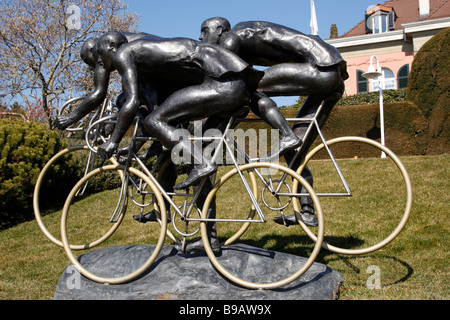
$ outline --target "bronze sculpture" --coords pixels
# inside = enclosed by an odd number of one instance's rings
[[[291,129],[274,101],[269,96],[309,95],[297,116],[304,117],[315,114],[322,101],[325,105],[319,119],[322,126],[336,102],[341,98],[344,88],[343,81],[347,78],[345,62],[336,49],[315,36],[308,36],[298,31],[279,25],[262,21],[241,22],[232,28],[225,18],[216,17],[203,21],[200,42],[185,38],[166,39],[144,33],[136,34],[126,34],[119,32],[109,32],[98,39],[86,41],[81,53],[82,59],[95,70],[95,89],[70,116],[57,118],[54,125],[63,129],[93,110],[105,98],[110,73],[116,69],[121,75],[123,91],[116,100],[120,110],[117,123],[110,140],[99,147],[98,152],[101,157],[109,158],[117,150],[118,144],[138,113],[145,117],[143,134],[155,137],[168,149],[183,143],[183,150],[190,150],[191,161],[194,165],[187,179],[174,188],[183,189],[196,184],[203,178],[216,171],[216,166],[203,157],[188,140],[174,135],[175,126],[181,123],[207,118],[205,129],[213,127],[221,129],[232,115],[245,116],[250,109],[274,128],[279,129],[281,134],[279,154],[285,154],[288,164],[293,157],[293,150],[302,144],[301,155],[308,150],[315,138],[313,133],[307,141],[302,141],[306,128],[303,124],[296,125]],[[308,226],[317,224],[310,198],[300,198],[302,206],[301,217]],[[297,224],[295,214],[281,220],[276,218],[276,223]],[[306,167],[302,175],[312,184],[312,175]],[[264,72],[253,69],[254,65],[269,66]],[[150,153],[161,150],[156,142],[152,147],[157,146]],[[167,180],[170,185],[174,180],[172,174]],[[302,160],[298,158],[293,168]],[[212,187],[207,184],[205,191]]]

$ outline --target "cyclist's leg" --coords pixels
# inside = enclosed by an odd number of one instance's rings
[[[343,80],[338,88],[326,97],[315,95],[310,95],[307,99],[297,115],[297,118],[311,118],[316,115],[320,129],[324,125],[335,105],[339,101],[342,96],[344,88]],[[293,129],[296,134],[303,139],[303,144],[301,147],[299,155],[291,166],[292,169],[297,170],[318,135],[318,133],[315,127],[313,127],[307,137],[304,137],[310,123],[300,123],[293,126]],[[308,197],[301,197],[300,202],[302,210],[301,211],[300,216],[305,224],[309,226],[317,226],[317,219],[314,214],[314,207],[310,198]],[[313,177],[308,167],[305,167],[301,174],[308,182],[313,187]],[[286,224],[298,224],[295,213],[285,218]],[[285,155],[286,162],[290,164],[294,156],[294,152],[290,152]],[[274,220],[282,225],[283,221],[282,217],[278,217]],[[318,115],[317,111],[323,101],[323,107]]]
[[[208,238],[210,239],[210,243],[213,251],[216,252],[220,251],[220,244],[217,235],[216,222],[207,222],[206,225]],[[201,191],[200,189],[200,194],[196,204],[200,208],[202,208],[207,196],[212,189],[212,184],[210,178],[206,179],[206,181]],[[185,253],[193,253],[205,251],[202,239],[186,244]],[[216,219],[216,204],[214,199],[208,209],[208,213],[207,217],[210,219]],[[195,193],[198,189],[198,184],[193,187]]]
[[[209,161],[203,158],[201,151],[185,137],[181,137],[172,124],[181,123],[205,118],[214,114],[231,115],[236,112],[245,105],[246,93],[244,80],[231,79],[230,81],[219,81],[207,78],[205,82],[200,85],[192,86],[177,91],[170,96],[154,111],[148,116],[145,122],[145,130],[160,140],[163,146],[172,149],[176,146],[181,147],[183,151],[188,153],[191,163],[195,164],[188,177],[185,181],[174,187],[177,189],[183,189],[198,182],[204,177],[208,176],[216,171],[216,166]]]
[[[259,92],[254,92],[252,95],[251,108],[253,112],[273,128],[279,130],[280,136],[280,141],[278,150],[276,152],[272,151],[272,156],[281,155],[300,146],[302,141],[293,131],[291,128],[275,102],[264,94]]]

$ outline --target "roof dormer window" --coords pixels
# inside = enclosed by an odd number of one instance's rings
[[[393,8],[380,5],[370,6],[366,12],[366,16],[365,20],[366,24],[366,33],[380,34],[395,29],[395,13]]]
[[[388,30],[387,25],[388,22],[387,15],[383,14],[379,13],[381,14],[374,14],[372,18],[373,20],[373,27],[372,29],[374,34],[383,33],[387,31]]]

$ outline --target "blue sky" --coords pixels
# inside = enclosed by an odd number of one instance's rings
[[[129,6],[129,11],[139,13],[142,19],[141,24],[142,31],[165,37],[182,36],[197,39],[199,35],[200,25],[203,20],[215,16],[222,16],[230,20],[232,25],[242,21],[255,20],[264,20],[281,24],[309,34],[310,29],[310,0],[224,0],[220,1],[214,0],[124,0]],[[334,23],[338,26],[339,34],[346,32],[364,18],[364,12],[368,6],[384,1],[376,0],[315,0],[316,11],[319,28],[319,35],[323,38],[328,38],[331,24]]]
[[[216,16],[221,16],[227,18],[232,26],[240,21],[263,20],[281,24],[308,34],[310,33],[310,0],[224,0],[220,1],[214,0],[124,0],[128,5],[128,12],[139,13],[141,17],[140,30],[163,37],[186,37],[198,40],[200,33],[200,25],[205,19]],[[320,36],[325,39],[329,37],[331,24],[337,24],[339,35],[348,31],[355,25],[364,18],[364,11],[371,5],[377,4],[377,0],[315,0],[315,4]],[[297,97],[276,98],[278,105],[295,104]],[[378,0],[379,3],[385,2]]]

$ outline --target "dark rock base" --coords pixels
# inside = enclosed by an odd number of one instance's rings
[[[183,255],[173,246],[164,246],[157,259],[149,270],[140,277],[128,283],[117,285],[108,285],[96,283],[84,277],[70,264],[63,273],[56,288],[54,300],[260,300],[330,300],[337,299],[343,276],[323,264],[315,263],[299,278],[287,286],[272,290],[253,290],[244,288],[229,281],[214,268],[206,254]],[[240,244],[222,247],[220,262],[223,266],[228,267],[238,274],[245,274],[245,279],[254,282],[266,282],[278,280],[291,274],[300,268],[307,259],[295,255],[266,250]],[[147,245],[136,245],[134,246],[117,246],[98,249],[79,257],[81,264],[96,275],[104,277],[118,277],[129,273],[141,266],[153,252],[154,247]]]

